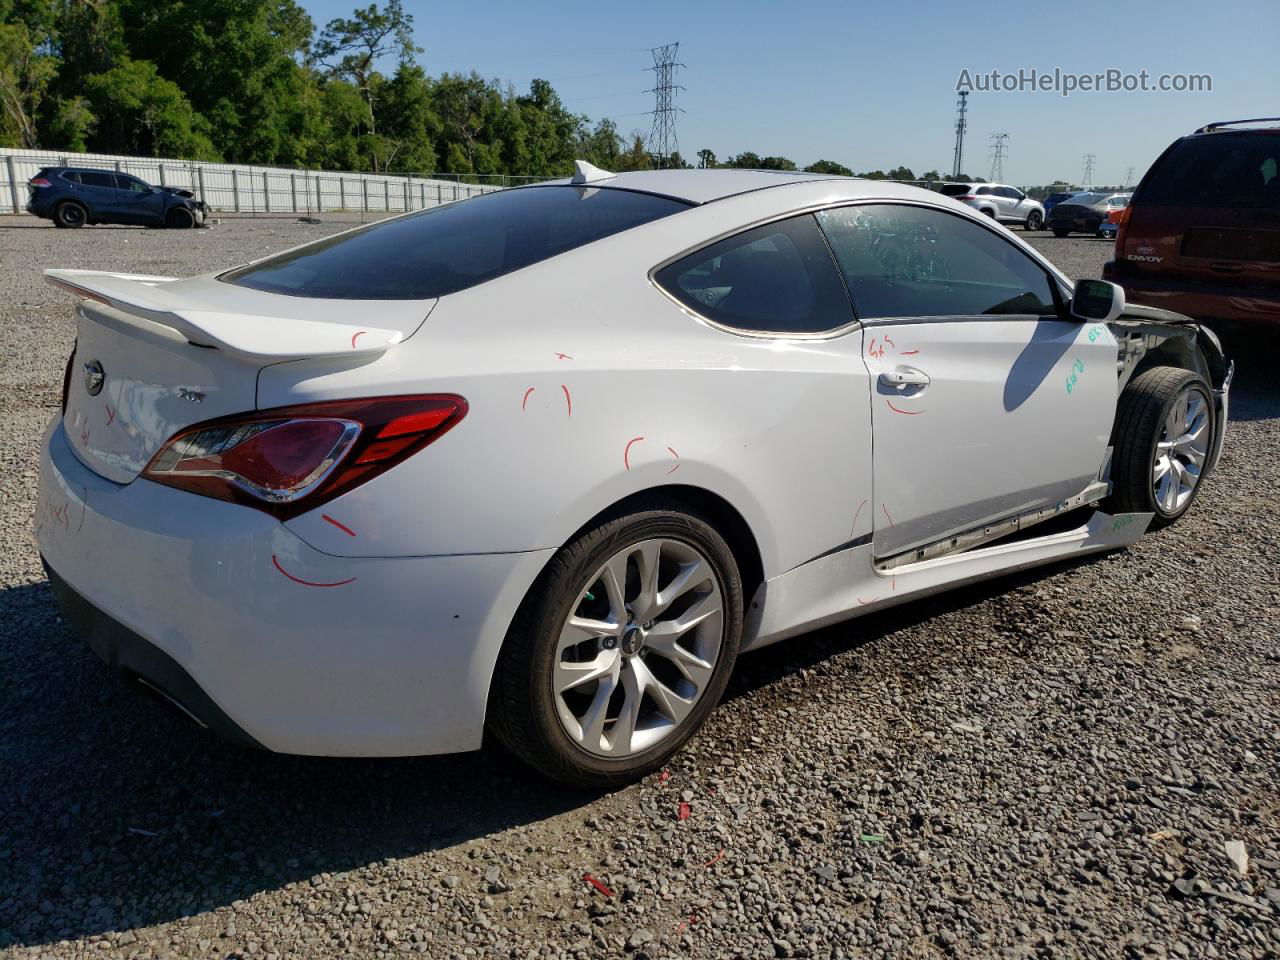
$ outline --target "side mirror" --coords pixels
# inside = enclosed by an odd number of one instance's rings
[[[1125,306],[1124,290],[1115,284],[1101,280],[1088,279],[1076,281],[1069,310],[1073,319],[1083,322],[1111,322],[1123,313]]]

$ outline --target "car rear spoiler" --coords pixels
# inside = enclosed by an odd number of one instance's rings
[[[46,269],[43,274],[52,285],[142,319],[177,331],[195,345],[211,347],[257,362],[322,357],[379,355],[404,338],[400,331],[291,318],[209,310],[165,288],[174,278],[86,270]]]

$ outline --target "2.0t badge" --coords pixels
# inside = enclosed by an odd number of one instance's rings
[[[84,382],[87,393],[91,396],[95,396],[100,393],[105,381],[105,370],[98,360],[92,360],[83,364]]]

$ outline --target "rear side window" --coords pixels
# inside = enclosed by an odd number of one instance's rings
[[[80,182],[85,186],[115,189],[116,185],[114,175],[106,172],[82,171],[80,174]]]
[[[937,210],[903,205],[867,204],[821,211],[818,217],[844,274],[859,318],[919,318],[941,316],[1024,315],[1042,316],[1055,314],[1056,304],[1048,273],[1024,252],[989,229],[966,218]]]
[[[849,301],[830,253],[811,214],[760,226],[711,245],[659,270],[653,278],[666,291],[691,310],[722,325],[744,331],[786,334],[823,332],[849,324],[853,319]]]
[[[1247,207],[1280,209],[1280,133],[1216,133],[1183,139],[1165,154],[1145,177],[1135,199],[1142,204],[1195,207]]]
[[[68,171],[61,174],[62,178],[67,181],[74,183],[80,183],[81,181],[79,172],[74,171]],[[42,170],[40,174],[44,174]]]
[[[250,288],[294,296],[341,299],[430,299],[459,291],[611,235],[688,208],[688,204],[673,199],[622,190],[557,186],[526,188],[497,192],[388,221],[365,229],[322,240],[222,275],[221,280]]]

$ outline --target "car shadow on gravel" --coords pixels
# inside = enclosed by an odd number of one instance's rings
[[[63,626],[46,582],[4,590],[0,600],[13,617],[0,634],[0,908],[0,946],[37,945],[163,923],[322,874],[353,870],[381,860],[417,855],[574,810],[599,796],[543,781],[499,749],[455,756],[366,760],[291,757],[231,747],[142,695],[96,658]]]

